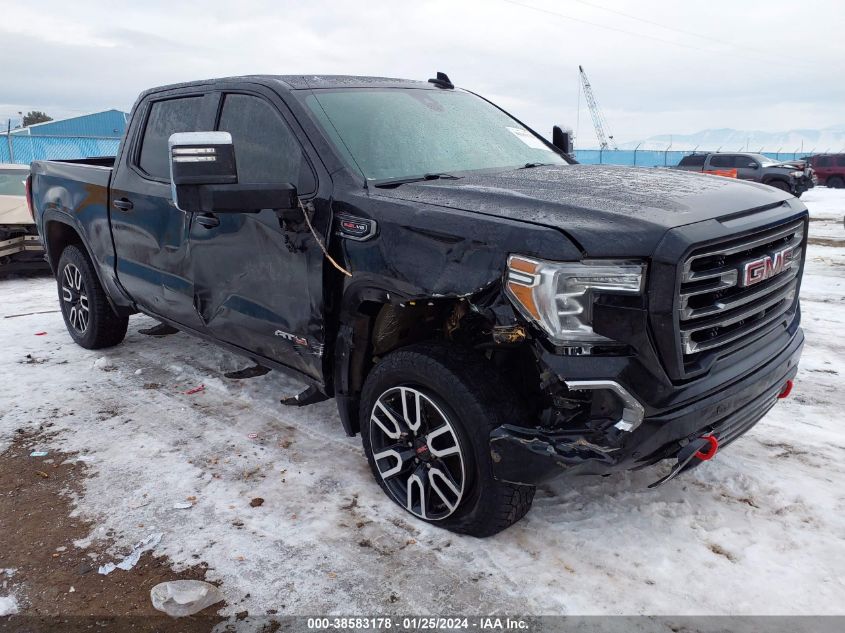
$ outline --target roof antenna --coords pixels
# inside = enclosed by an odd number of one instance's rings
[[[438,71],[435,78],[428,79],[428,82],[431,83],[440,88],[449,89],[454,89],[455,87],[453,83],[450,80],[447,74]]]

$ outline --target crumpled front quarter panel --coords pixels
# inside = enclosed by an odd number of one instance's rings
[[[509,253],[516,253],[559,260],[578,260],[580,253],[559,230],[502,218],[480,217],[475,213],[390,198],[381,198],[376,194],[368,198],[364,195],[352,200],[355,204],[334,203],[335,212],[349,213],[378,220],[378,232],[374,239],[362,242],[343,240],[343,247],[353,274],[346,291],[365,287],[378,288],[392,293],[400,299],[470,296],[501,280]]]

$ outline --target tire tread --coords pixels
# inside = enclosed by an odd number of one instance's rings
[[[508,386],[484,357],[473,350],[438,342],[423,342],[392,352],[379,363],[368,378],[362,399],[361,419],[366,420],[370,412],[363,410],[369,401],[379,394],[369,394],[367,387],[372,385],[371,377],[411,366],[427,375],[446,374],[453,391],[452,396],[468,402],[474,402],[484,410],[486,427],[482,431],[482,439],[486,438],[491,430],[505,421],[514,422],[524,419],[524,407],[518,396]],[[519,521],[530,510],[535,490],[534,486],[507,483],[493,479],[491,475],[482,485],[487,486],[484,502],[467,514],[454,521],[448,519],[441,524],[454,532],[480,537],[492,536]],[[376,471],[365,440],[365,448],[375,475]],[[381,478],[377,476],[378,483],[385,488]]]
[[[109,303],[107,295],[101,285],[88,255],[78,245],[70,244],[62,251],[57,269],[57,282],[59,286],[59,299],[61,303],[61,286],[62,272],[66,263],[73,263],[85,276],[86,291],[89,297],[89,327],[91,331],[80,337],[66,321],[68,331],[76,343],[87,349],[100,349],[114,346],[120,343],[125,337],[128,327],[128,317],[117,315]]]

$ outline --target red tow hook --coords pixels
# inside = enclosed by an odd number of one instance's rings
[[[719,447],[719,442],[717,437],[713,435],[703,435],[700,439],[707,441],[707,445],[695,452],[694,457],[695,457],[702,461],[708,461],[714,457],[718,451]]]
[[[692,468],[698,465],[697,461],[689,465],[693,460],[708,461],[713,458],[717,454],[719,447],[719,441],[717,437],[711,434],[706,434],[693,439],[680,450],[677,455],[677,462],[669,473],[647,487],[651,488],[655,488],[665,483],[673,478],[686,469]]]
[[[783,399],[787,398],[790,394],[794,385],[793,380],[786,380],[786,383],[782,391],[777,395],[778,399]]]

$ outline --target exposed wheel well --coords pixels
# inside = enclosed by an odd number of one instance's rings
[[[57,265],[62,252],[66,247],[72,244],[78,245],[82,248],[83,252],[88,252],[85,248],[81,237],[75,229],[71,226],[62,222],[56,221],[47,222],[46,231],[45,247],[51,268],[55,274]]]
[[[533,356],[526,345],[521,344],[525,338],[525,330],[520,325],[497,327],[491,315],[473,308],[469,300],[461,298],[431,298],[398,304],[363,301],[354,312],[354,316],[340,328],[335,364],[335,393],[346,432],[352,436],[360,430],[358,419],[358,399],[367,376],[381,358],[398,349],[426,341],[445,341],[452,345],[481,351],[495,364],[506,364],[511,367],[522,367],[529,371],[510,371],[508,376],[516,376],[514,388],[520,391],[537,384]]]

